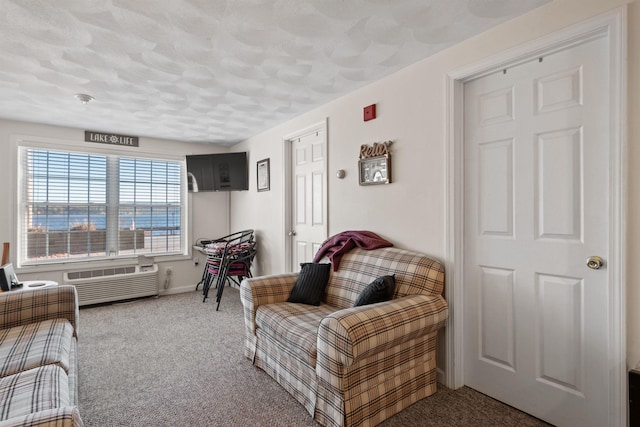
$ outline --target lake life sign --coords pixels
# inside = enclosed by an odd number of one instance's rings
[[[125,146],[139,147],[138,136],[130,136],[114,134],[89,131],[85,131],[85,141],[90,142]]]

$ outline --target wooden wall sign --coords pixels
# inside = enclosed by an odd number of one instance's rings
[[[114,134],[89,131],[85,131],[85,141],[88,142],[116,145],[138,147],[139,145],[138,136],[130,136]]]
[[[379,143],[375,143],[372,145],[362,144],[360,148],[360,159],[388,155],[390,155],[390,147],[393,141],[387,141]]]
[[[392,182],[391,177],[391,156],[390,147],[393,141],[387,141],[379,143],[375,143],[372,145],[363,144],[360,148],[359,173],[359,185],[365,185],[388,184]]]

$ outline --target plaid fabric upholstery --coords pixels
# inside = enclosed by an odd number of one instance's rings
[[[320,424],[334,426],[375,425],[408,406],[436,391],[436,351],[437,331],[446,324],[449,309],[441,294],[444,286],[444,269],[440,263],[419,253],[393,248],[371,250],[353,249],[343,256],[339,270],[331,273],[321,310],[311,306],[290,307],[286,300],[295,282],[296,274],[256,278],[243,281],[241,288],[246,327],[245,354],[293,395]],[[397,276],[394,300],[360,307],[352,307],[360,292],[377,277],[391,274]],[[325,316],[322,310],[335,310]],[[314,366],[314,331],[316,357]]]
[[[352,307],[360,293],[366,286],[380,276],[395,274],[396,289],[393,298],[416,294],[433,295],[442,295],[444,284],[444,267],[437,261],[411,251],[394,248],[384,248],[373,250],[367,250],[356,248],[344,255],[341,261],[339,270],[331,272],[329,283],[326,292],[326,303],[337,308],[345,308]]]
[[[241,282],[240,291],[244,314],[245,326],[245,356],[254,361],[256,350],[256,312],[259,306],[264,305],[286,302],[294,286],[297,277],[297,273],[288,273],[286,274],[277,275],[266,277],[245,279]]]
[[[67,372],[69,371],[71,345],[73,338],[73,328],[67,319],[54,319],[41,322],[37,322],[8,329],[0,330],[0,378],[48,364],[57,364]]]
[[[78,405],[78,347],[77,340],[73,339],[71,342],[71,348],[69,360],[69,369],[67,373],[69,389],[69,399],[70,405]]]
[[[256,322],[258,329],[264,331],[265,335],[273,338],[289,351],[290,356],[312,367],[316,366],[318,329],[322,319],[334,312],[335,308],[326,305],[316,306],[310,306],[305,304],[287,303],[271,304],[259,307],[257,311]]]
[[[376,425],[414,403],[436,392],[436,363],[435,359],[436,333],[418,339],[409,341],[364,360],[355,367],[345,372],[344,383],[348,385],[343,392],[337,390],[322,379],[318,379],[318,402],[314,418],[321,424],[327,426],[348,425],[346,426]],[[344,420],[344,424],[340,424],[339,420]]]
[[[344,425],[335,421],[345,419],[345,426],[368,424],[373,416],[380,422],[416,401],[416,396],[425,397],[435,392],[435,355],[437,330],[445,324],[447,316],[447,305],[440,296],[414,295],[390,301],[393,311],[387,311],[386,303],[375,304],[364,310],[360,307],[342,310],[331,315],[322,321],[318,334],[318,357],[316,369],[325,399],[317,406],[316,415],[327,419],[326,425]],[[341,396],[337,404],[335,396]]]
[[[273,378],[299,402],[311,415],[315,412],[317,389],[317,376],[314,368],[307,364],[302,363],[298,360],[290,355],[290,350],[283,346],[283,344],[272,336],[265,334],[258,330],[258,342],[256,351],[255,364],[257,367],[262,369]]]
[[[77,384],[78,380],[77,357],[77,325],[79,313],[75,286],[56,286],[36,290],[1,292],[0,298],[0,426],[83,426],[77,407]]]
[[[77,336],[77,322],[79,315],[76,289],[71,285],[63,285],[40,289],[16,292],[12,291],[0,293],[0,329],[5,329],[41,321],[60,318],[69,320],[74,330],[74,336]]]
[[[319,375],[329,382],[340,380],[339,372],[335,370],[335,366],[347,368],[364,358],[402,343],[438,330],[445,324],[448,312],[447,305],[440,296],[415,295],[405,297],[387,302],[341,310],[323,319],[318,332],[319,351],[323,357],[318,360],[317,370]],[[338,388],[342,384],[333,384]]]
[[[0,420],[27,415],[38,411],[51,409],[69,405],[69,400],[67,376],[64,370],[55,364],[41,367],[22,372],[8,377],[0,378]]]
[[[78,408],[74,406],[65,406],[63,407],[41,411],[4,421],[0,421],[0,427],[22,427],[26,426],[33,427],[81,427],[84,425],[80,417]]]

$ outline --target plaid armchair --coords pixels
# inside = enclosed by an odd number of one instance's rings
[[[317,422],[326,426],[347,426],[376,425],[408,406],[436,392],[436,364],[435,355],[437,331],[447,323],[448,307],[443,297],[444,269],[440,263],[419,253],[393,248],[383,248],[374,250],[354,249],[343,255],[339,270],[331,272],[323,301],[319,307],[286,302],[296,281],[297,273],[246,279],[240,284],[246,328],[245,356],[271,376],[301,403]],[[395,274],[396,285],[392,301],[356,307],[352,306],[362,290],[379,276]]]

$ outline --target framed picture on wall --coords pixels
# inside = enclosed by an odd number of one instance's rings
[[[385,155],[383,156],[379,156],[367,158],[359,160],[359,185],[368,185],[387,184],[391,183],[391,160],[390,155]]]
[[[270,159],[268,158],[257,162],[257,189],[260,193],[260,191],[270,191]]]

